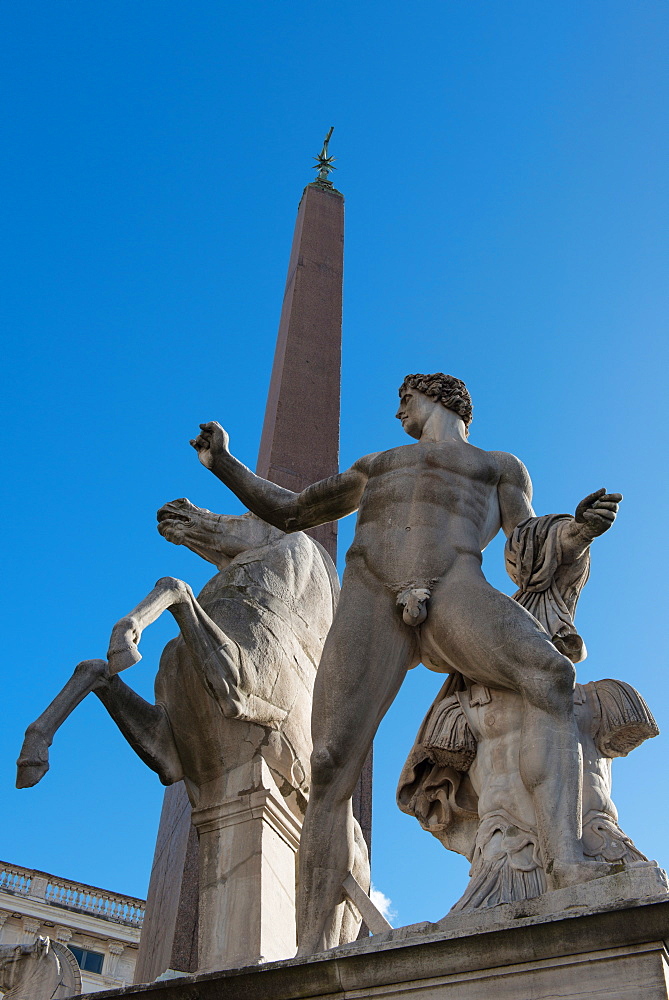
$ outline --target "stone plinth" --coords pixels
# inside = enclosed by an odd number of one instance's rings
[[[287,806],[264,760],[260,759],[229,772],[225,799],[213,806],[192,811],[192,822],[198,832],[201,858],[199,916],[200,936],[200,970],[217,969],[224,954],[230,966],[254,964],[292,956],[296,949],[295,904],[296,858],[302,822]]]
[[[586,886],[548,894],[526,903],[501,906],[479,914],[449,916],[437,924],[424,924],[403,928],[307,959],[294,959],[256,967],[183,978],[96,995],[97,999],[137,996],[137,1000],[279,1000],[398,998],[405,1000],[571,1000],[665,1000],[669,997],[666,940],[669,936],[669,900],[662,874],[647,870],[637,875],[611,876],[593,891]],[[618,898],[635,886],[646,897],[624,901]],[[556,913],[550,907],[567,901],[570,908]],[[600,900],[596,908],[588,907],[587,898]]]

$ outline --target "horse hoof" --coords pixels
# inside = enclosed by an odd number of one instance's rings
[[[19,759],[17,763],[17,770],[16,787],[20,789],[32,787],[36,785],[49,770],[49,763],[43,761],[37,762]]]
[[[49,769],[49,750],[50,742],[43,733],[37,723],[31,723],[27,728],[24,740],[17,763],[17,777],[16,784],[17,788],[31,787],[38,783]]]
[[[107,657],[109,668],[109,674],[114,675],[142,660],[142,656],[138,649],[137,643],[139,638],[136,623],[131,619],[123,619],[113,627]]]

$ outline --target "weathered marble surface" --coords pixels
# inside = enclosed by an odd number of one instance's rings
[[[0,989],[7,1000],[61,1000],[81,993],[81,978],[75,958],[67,948],[48,937],[39,936],[33,944],[0,945]]]
[[[338,581],[332,560],[321,546],[302,532],[287,534],[252,515],[219,516],[180,499],[164,506],[158,514],[160,533],[172,543],[185,544],[219,569],[196,598],[184,582],[165,577],[137,607],[113,628],[107,660],[84,661],[45,713],[28,730],[19,763],[19,784],[33,784],[48,768],[48,747],[57,727],[87,692],[95,691],[137,753],[167,784],[185,780],[200,841],[198,968],[210,969],[292,955],[296,946],[294,913],[295,859],[303,816],[310,789],[310,710],[316,669],[337,602]],[[148,704],[121,680],[117,673],[138,661],[141,632],[167,609],[175,618],[182,633],[164,649],[156,679],[156,703]],[[355,937],[361,918],[348,903],[339,902],[336,917],[338,937]],[[364,841],[358,836],[355,865],[357,879],[369,889],[369,869]]]
[[[450,916],[435,924],[417,924],[313,956],[207,976],[195,976],[96,996],[101,1000],[127,996],[143,1000],[226,1000],[287,1000],[392,998],[406,1000],[557,1000],[667,1000],[669,975],[665,942],[669,928],[669,903],[658,870],[639,873],[627,872],[551,893],[523,904],[503,905],[490,910]],[[559,909],[551,909],[550,900],[559,899]]]
[[[230,453],[228,435],[217,422],[204,423],[193,443],[201,461],[256,514],[283,530],[298,531],[358,512],[355,537],[348,555],[340,602],[322,656],[314,689],[312,787],[301,843],[298,930],[300,954],[307,955],[338,943],[333,914],[354,855],[353,819],[350,799],[377,727],[398,692],[407,670],[421,662],[434,671],[461,675],[471,683],[514,691],[521,698],[520,779],[532,801],[543,864],[552,889],[607,875],[610,867],[587,856],[581,841],[580,795],[582,778],[573,703],[574,663],[583,656],[583,648],[572,622],[573,606],[587,575],[590,543],[612,525],[622,496],[601,490],[586,497],[571,515],[535,518],[531,503],[531,481],[521,462],[511,454],[478,450],[467,441],[473,406],[464,382],[450,375],[408,375],[400,388],[399,420],[416,443],[363,457],[347,471],[294,493],[256,476]],[[511,541],[512,573],[523,593],[515,601],[490,587],[481,573],[481,552],[501,528]]]
[[[293,490],[339,471],[339,428],[344,217],[344,199],[340,194],[310,185],[304,190],[297,213],[257,465],[258,474]],[[166,792],[146,906],[146,913],[137,965],[138,982],[148,982],[156,976],[146,972],[168,966],[192,972],[197,967],[191,944],[197,935],[197,899],[188,896],[188,872],[198,867],[198,842],[176,820],[187,797],[181,782]],[[367,841],[371,845],[371,762],[363,775],[354,809]],[[337,522],[314,528],[309,534],[321,542],[336,563]],[[254,392],[253,405],[261,405]],[[163,963],[153,960],[161,954]],[[162,914],[174,915],[165,921]]]
[[[472,863],[469,886],[452,910],[465,911],[533,898],[548,891],[548,880],[543,866],[533,802],[520,777],[519,748],[523,703],[516,692],[490,689],[479,685],[464,685],[458,691],[450,679],[430,707],[402,772],[396,797],[401,810],[416,817],[424,828],[442,842],[445,847],[465,855]],[[582,839],[585,856],[614,867],[651,864],[619,827],[617,810],[611,798],[611,765],[613,757],[624,756],[659,731],[644,700],[632,687],[619,681],[604,680],[576,686],[574,694],[575,715],[582,754]],[[560,898],[551,893],[551,905],[555,906]]]

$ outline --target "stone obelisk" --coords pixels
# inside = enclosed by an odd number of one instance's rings
[[[306,187],[298,209],[257,466],[258,474],[294,491],[338,472],[343,271],[344,200],[327,176],[334,168],[327,147],[331,131],[317,160],[318,179]],[[198,839],[190,818],[190,805],[182,782],[166,789],[156,845],[135,977],[136,983],[151,981],[168,968],[189,972],[197,969],[198,873]],[[354,808],[369,844],[371,836],[371,755],[354,800]],[[310,532],[336,561],[337,522],[317,527]]]
[[[317,182],[305,188],[298,211],[256,471],[259,475],[295,492],[338,471],[339,443],[343,256],[343,196]],[[336,561],[337,523],[332,522],[309,531]]]

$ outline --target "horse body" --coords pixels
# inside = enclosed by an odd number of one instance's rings
[[[327,565],[325,553],[305,534],[284,535],[274,528],[269,543],[240,553],[203,587],[196,601],[201,609],[233,643],[238,676],[237,691],[245,697],[234,713],[223,710],[215,689],[183,634],[168,644],[163,652],[155,685],[155,701],[165,710],[193,806],[202,805],[201,789],[206,785],[211,796],[211,781],[253,758],[260,750],[282,786],[287,782],[303,796],[308,796],[309,759],[311,751],[310,716],[312,690],[321,650],[331,622],[336,598],[336,578]]]

